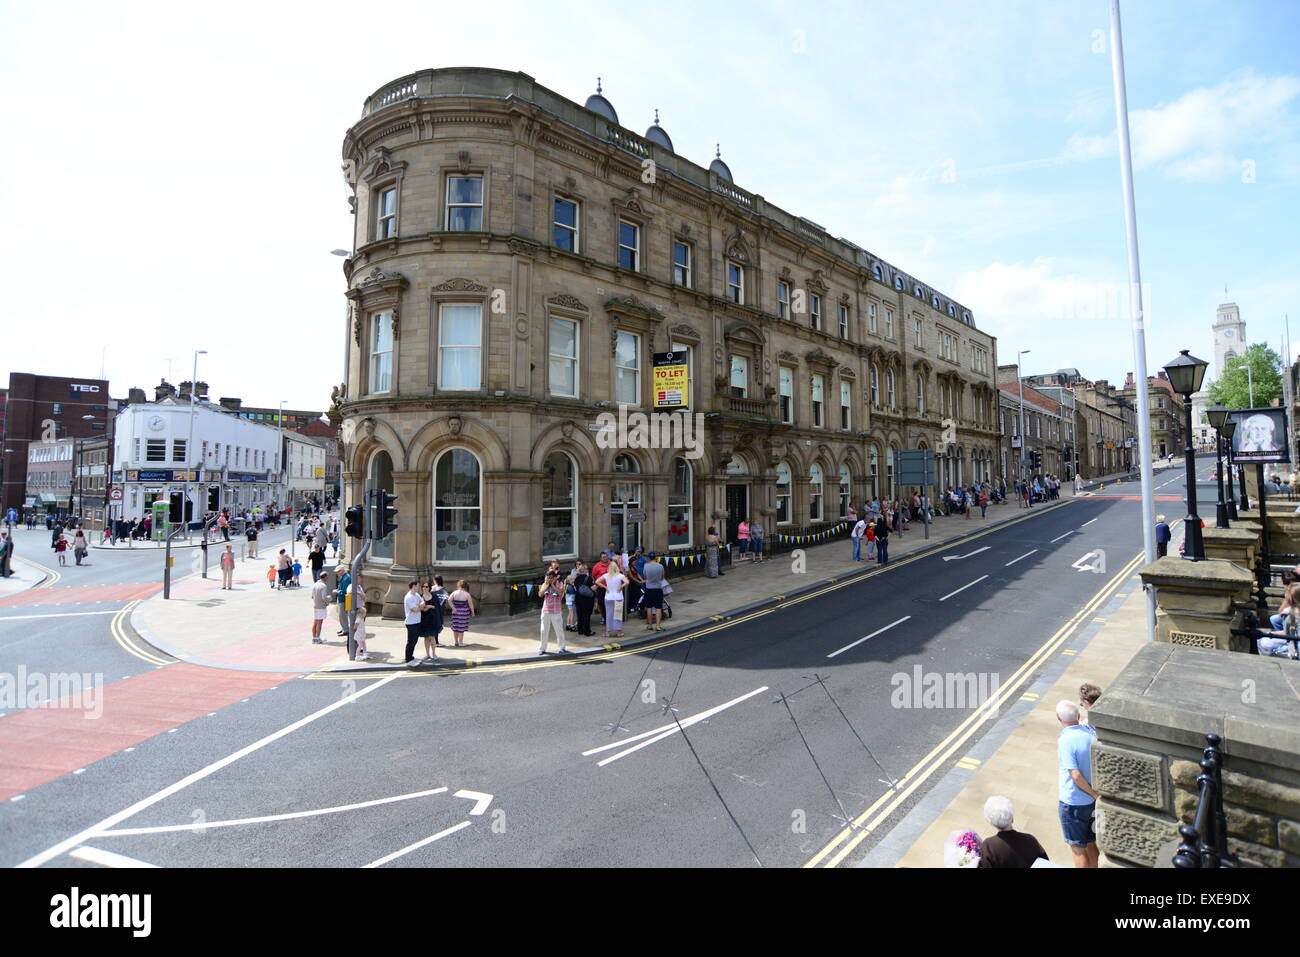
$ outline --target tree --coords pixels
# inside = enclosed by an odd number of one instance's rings
[[[1228,360],[1227,368],[1208,388],[1210,401],[1231,409],[1243,409],[1252,407],[1250,385],[1253,381],[1253,408],[1265,407],[1273,404],[1281,395],[1281,356],[1264,343],[1256,343],[1248,348],[1244,355]],[[1247,365],[1250,370],[1248,378]]]

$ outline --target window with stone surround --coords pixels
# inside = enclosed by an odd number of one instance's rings
[[[780,319],[788,319],[790,315],[790,285],[787,281],[779,280],[777,284],[777,314]]]
[[[477,390],[482,387],[481,352],[481,332],[482,306],[477,303],[441,303],[439,308],[438,351],[438,388],[442,390]]]
[[[784,365],[779,367],[778,377],[779,381],[779,401],[781,422],[785,424],[794,424],[794,368]]]
[[[447,178],[446,207],[446,227],[448,231],[483,231],[483,175],[462,175],[450,174]]]
[[[557,196],[554,200],[553,209],[553,245],[557,248],[575,253],[579,252],[580,206],[576,201]]]
[[[551,316],[549,326],[549,385],[551,394],[571,398],[578,398],[579,368],[579,326],[578,321]]]
[[[673,243],[673,280],[676,285],[686,288],[692,288],[693,253],[692,244],[676,239]]]
[[[393,313],[386,309],[371,316],[369,342],[370,350],[368,393],[382,393],[392,391]]]
[[[375,209],[376,218],[374,239],[379,240],[390,238],[397,235],[397,189],[395,185],[377,190]]]
[[[618,263],[621,268],[633,271],[638,271],[640,267],[640,226],[627,220],[619,220],[618,227]]]
[[[743,305],[745,301],[744,280],[745,282],[744,267],[735,261],[727,260],[727,296],[732,302]]]
[[[641,405],[640,370],[640,335],[620,330],[616,333],[615,354],[615,382],[616,400],[619,404],[634,405]]]

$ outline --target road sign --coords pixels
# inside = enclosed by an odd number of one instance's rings
[[[631,522],[645,522],[647,513],[642,509],[632,509],[627,512],[627,520]]]
[[[17,508],[10,507],[7,512],[7,521],[10,523],[17,523],[18,519]]]
[[[919,486],[923,488],[933,484],[935,477],[934,454],[932,450],[925,449],[899,450],[894,452],[894,481],[897,486]]]
[[[121,501],[123,497],[123,490],[120,488],[114,488],[110,490],[109,496],[111,501]]]

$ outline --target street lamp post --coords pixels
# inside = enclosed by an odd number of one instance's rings
[[[1216,473],[1218,496],[1216,511],[1216,528],[1224,529],[1229,527],[1228,510],[1224,495],[1223,463],[1222,454],[1223,442],[1222,431],[1228,415],[1228,409],[1221,405],[1217,404],[1206,408],[1206,414],[1207,418],[1216,435],[1215,449],[1216,453]]]
[[[1234,522],[1239,518],[1235,499],[1233,483],[1233,473],[1234,465],[1232,451],[1232,439],[1235,433],[1236,425],[1236,420],[1227,417],[1222,430],[1223,436],[1224,456],[1227,479],[1226,494],[1226,501],[1229,520]]]
[[[186,459],[187,463],[194,460],[194,427],[196,414],[195,403],[197,388],[197,359],[200,354],[207,354],[207,350],[194,350],[193,369],[190,392],[190,425]],[[187,539],[189,525],[193,518],[194,509],[191,497],[190,481],[185,482],[185,503],[182,507],[182,520],[185,524],[187,531]],[[185,515],[185,505],[190,507],[190,516]],[[195,471],[197,480],[197,467]]]
[[[1205,559],[1201,525],[1201,520],[1197,513],[1196,492],[1195,451],[1192,439],[1192,394],[1199,391],[1208,363],[1189,355],[1189,350],[1181,350],[1179,356],[1164,366],[1165,370],[1174,391],[1183,396],[1186,434],[1184,451],[1187,488],[1188,514],[1185,523],[1186,527],[1184,557],[1197,562]]]
[[[1017,370],[1019,401],[1020,454],[1017,475],[1024,479],[1024,461],[1027,454],[1026,445],[1024,410],[1023,382],[1021,366],[1021,356],[1032,351],[1027,349],[1018,351],[1017,356]]]

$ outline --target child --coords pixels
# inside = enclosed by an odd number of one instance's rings
[[[273,562],[268,569],[267,576],[268,582],[272,590],[275,590],[276,586],[277,572],[276,566]]]
[[[68,543],[65,537],[60,535],[54,544],[54,549],[57,554],[59,565],[66,565],[66,552],[68,547]]]
[[[1079,724],[1090,727],[1089,717],[1091,709],[1102,694],[1102,689],[1094,684],[1084,682],[1080,688],[1080,715]]]
[[[292,564],[292,583],[294,587],[301,587],[299,578],[302,568],[301,562],[295,558]]]

